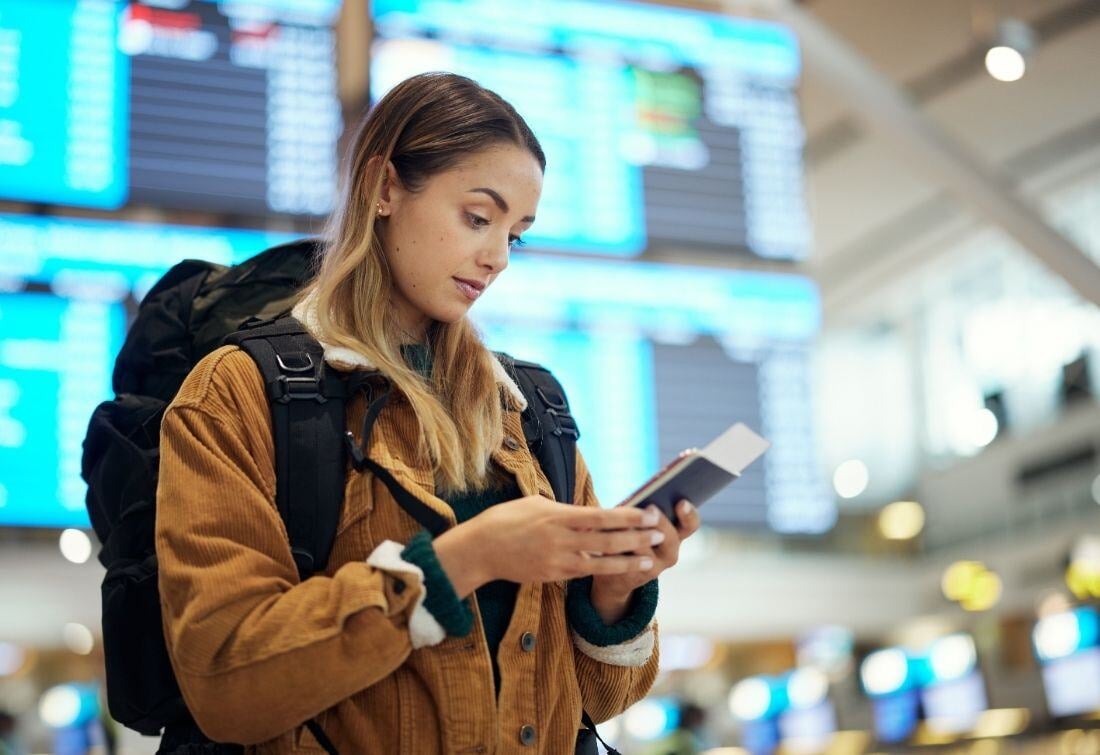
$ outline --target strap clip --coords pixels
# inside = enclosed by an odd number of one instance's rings
[[[552,408],[548,408],[545,413],[550,417],[552,426],[550,430],[551,434],[559,438],[563,435],[570,435],[574,440],[578,440],[580,436],[579,430],[575,420],[568,410],[564,411],[559,411]]]
[[[315,364],[311,355],[307,352],[297,352],[285,355],[276,352],[275,355],[278,366],[283,373],[276,380],[274,400],[280,403],[286,404],[293,400],[315,400],[323,405],[328,399],[320,392],[321,380],[314,374]],[[290,362],[298,364],[290,365],[284,360],[284,355]],[[300,373],[309,373],[309,376],[304,376]],[[299,360],[304,356],[304,364]]]

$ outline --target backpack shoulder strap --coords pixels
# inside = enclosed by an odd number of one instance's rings
[[[499,351],[496,356],[513,377],[527,400],[529,407],[521,414],[526,441],[547,477],[558,501],[573,504],[576,473],[576,443],[580,436],[577,424],[571,413],[565,392],[560,383],[548,369],[539,364],[515,359]]]
[[[237,345],[253,358],[260,370],[271,406],[276,476],[276,505],[286,527],[294,559],[302,580],[326,567],[339,522],[346,477],[345,425],[346,385],[336,372],[326,367],[321,346],[295,319],[286,317],[270,321],[248,322],[243,329],[226,337],[225,343]]]

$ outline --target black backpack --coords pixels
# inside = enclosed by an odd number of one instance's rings
[[[375,473],[390,489],[401,506],[435,535],[447,527],[445,520],[400,487],[389,473],[363,454],[370,428],[390,395],[384,386],[370,401],[361,447],[345,426],[345,401],[356,390],[376,391],[379,380],[363,380],[363,373],[342,374],[325,366],[320,346],[288,313],[297,291],[310,279],[319,242],[309,239],[273,247],[232,268],[192,259],[176,264],[145,296],[116,361],[113,376],[114,399],[103,402],[93,413],[83,447],[82,476],[88,484],[86,509],[102,546],[98,558],[107,570],[102,585],[102,616],[108,706],[113,719],[145,735],[165,734],[163,752],[241,752],[238,746],[213,744],[201,734],[187,710],[170,664],[162,630],[154,533],[160,426],[164,411],[195,363],[224,343],[237,344],[257,362],[271,403],[277,479],[276,504],[287,528],[294,558],[302,580],[325,568],[338,523],[348,463]],[[522,416],[525,438],[548,478],[559,501],[571,504],[575,477],[575,444],[579,434],[560,384],[545,367],[496,354],[529,401]],[[594,727],[586,713],[578,745],[595,753]],[[327,751],[336,752],[316,722],[309,722],[310,730]],[[295,469],[309,469],[309,474],[295,476]]]

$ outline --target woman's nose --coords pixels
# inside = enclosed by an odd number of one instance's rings
[[[481,264],[495,274],[504,270],[508,264],[510,253],[510,243],[506,240],[503,244],[495,243],[484,250],[482,257]]]

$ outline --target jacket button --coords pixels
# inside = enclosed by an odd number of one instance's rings
[[[520,445],[517,439],[511,436],[506,436],[503,442],[506,448],[510,450],[515,451],[519,449]]]
[[[536,643],[536,635],[530,632],[527,632],[522,635],[520,644],[523,650],[527,652],[530,652],[534,650]]]
[[[529,725],[525,725],[520,728],[519,736],[521,743],[525,746],[530,746],[534,744],[536,740],[536,731],[534,726]]]

